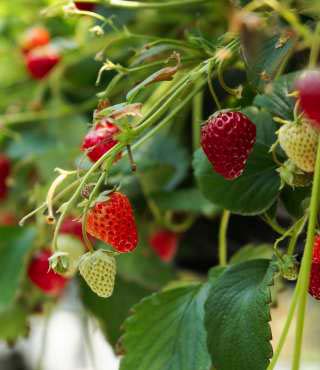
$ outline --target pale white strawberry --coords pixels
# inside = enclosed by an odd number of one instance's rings
[[[105,298],[109,297],[112,295],[114,287],[116,271],[116,262],[114,257],[110,253],[101,249],[94,252],[89,252],[82,256],[79,265],[79,269],[80,273],[90,288],[94,292],[99,296]]]
[[[304,171],[309,173],[314,172],[314,170],[316,159],[319,136],[318,131],[311,126],[306,120],[304,120],[298,123],[287,123],[280,128],[278,135],[280,145],[291,161],[299,168]]]

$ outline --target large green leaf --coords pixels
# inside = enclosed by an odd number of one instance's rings
[[[273,254],[273,250],[272,245],[267,244],[263,244],[259,245],[250,244],[243,247],[233,254],[229,261],[230,264],[236,264],[238,263],[261,258],[271,258]]]
[[[279,177],[276,171],[276,165],[272,160],[268,151],[268,147],[259,143],[257,143],[249,158],[245,171],[238,179],[231,181],[226,180],[214,171],[209,161],[201,149],[198,149],[195,153],[193,164],[195,176],[199,187],[203,194],[207,198],[216,205],[229,210],[234,213],[246,215],[253,215],[262,213],[270,207],[277,198],[280,185]]]
[[[293,188],[286,186],[281,193],[281,199],[285,208],[290,215],[294,218],[299,218],[304,215],[306,210],[309,206],[311,194],[311,187],[302,187],[293,189]]]
[[[268,260],[260,259],[241,263],[230,267],[223,273],[219,279],[212,284],[205,307],[205,323],[208,339],[208,347],[214,367],[220,370],[265,370],[272,355],[271,338],[271,332],[269,324],[270,318],[270,306],[271,298],[270,289],[276,269],[275,265]]]
[[[287,95],[292,92],[294,82],[297,77],[297,73],[290,73],[282,76],[274,82],[265,94],[261,95],[257,95],[254,100],[254,104],[265,109],[273,115],[289,120],[293,120],[293,115],[295,99]]]
[[[242,43],[241,41],[242,53],[246,66],[248,79],[253,86],[260,90],[275,77],[279,69],[286,58],[294,48],[296,39],[288,34],[268,36],[258,30],[251,31],[245,28],[244,27],[242,35]]]
[[[0,339],[2,340],[11,342],[16,340],[20,337],[27,335],[28,331],[27,313],[22,307],[14,305],[9,307],[4,311],[0,312]]]
[[[113,295],[107,299],[100,298],[94,293],[90,289],[85,282],[81,278],[81,296],[83,303],[87,310],[97,318],[103,332],[109,342],[113,346],[115,346],[121,335],[121,328],[122,324],[129,314],[131,307],[137,303],[143,298],[153,292],[133,282],[129,282],[118,276],[116,279],[115,287]]]
[[[123,343],[126,354],[121,363],[120,370],[208,370],[210,366],[210,360],[206,345],[206,335],[203,324],[204,314],[204,305],[208,292],[208,284],[204,285],[192,285],[155,294],[145,299],[134,307],[134,313],[125,323],[125,334],[123,338]]]
[[[180,189],[175,191],[167,192],[163,192],[152,195],[153,200],[157,203],[158,207],[163,211],[171,210],[176,211],[182,212],[199,213],[207,214],[211,215],[220,211],[220,209],[207,200],[197,188],[190,188],[186,189]]]
[[[0,230],[0,305],[0,311],[4,310],[11,305],[18,291],[20,281],[24,274],[27,255],[34,246],[35,234],[35,230],[29,228],[7,227],[1,227]]]

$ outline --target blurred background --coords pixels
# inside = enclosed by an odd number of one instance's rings
[[[173,47],[165,43],[150,50],[144,46],[157,36],[163,38],[186,38],[195,45],[217,39],[228,29],[229,1],[213,2],[209,13],[203,8],[197,6],[166,13],[165,17],[160,17],[158,11],[118,9],[96,4],[77,5],[70,1],[30,0],[2,0],[0,4],[0,163],[2,174],[8,172],[0,190],[0,370],[118,370],[121,351],[121,326],[133,305],[177,278],[187,281],[193,279],[201,281],[211,267],[217,263],[217,246],[220,210],[204,199],[193,183],[191,160],[193,145],[190,134],[192,117],[191,104],[173,118],[173,125],[134,153],[134,157],[140,171],[138,176],[131,176],[129,163],[122,161],[116,165],[110,182],[118,185],[120,176],[122,189],[132,199],[140,231],[140,244],[136,254],[119,256],[118,273],[114,295],[107,301],[96,297],[77,275],[70,280],[58,295],[48,294],[30,279],[30,262],[37,251],[50,246],[53,229],[44,222],[43,211],[32,216],[21,229],[17,221],[42,204],[51,183],[56,176],[53,168],[73,169],[77,167],[88,168],[90,163],[81,152],[81,143],[91,124],[93,111],[101,99],[108,99],[112,104],[121,103],[130,89],[159,67],[155,64],[145,71],[142,64],[166,60],[171,56]],[[232,216],[229,230],[229,254],[239,261],[244,257],[235,254],[241,246],[258,246],[256,257],[267,257],[272,255],[271,245],[277,236],[263,220],[256,218]],[[320,338],[319,320],[320,312],[316,303],[310,299],[310,311],[307,317],[304,350],[304,370],[320,369],[318,345]],[[272,313],[274,338],[278,338],[285,319],[293,287],[281,281],[277,281],[277,294]],[[159,214],[166,219],[166,232],[170,232],[170,248],[165,250],[152,238],[162,227],[158,219]],[[142,94],[147,110],[171,83],[166,81]],[[188,66],[200,62],[202,56],[190,46],[188,50],[175,45]],[[289,193],[278,220],[283,225],[289,224],[291,215],[300,212],[291,205]],[[277,369],[289,369],[293,343],[293,333],[291,333]],[[213,112],[215,108],[206,88],[202,98],[203,111],[199,121]],[[110,62],[135,71],[115,81],[116,72],[110,68]],[[240,83],[244,78],[243,70],[235,70],[226,75],[226,80]],[[75,233],[66,227],[65,233],[75,238]],[[30,30],[41,29],[34,39]],[[217,85],[218,95],[223,98],[225,94]],[[74,209],[73,219],[77,218],[80,209]],[[32,42],[41,42],[35,48]]]

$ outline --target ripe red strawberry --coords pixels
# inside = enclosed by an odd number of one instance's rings
[[[43,27],[35,27],[28,29],[24,36],[22,42],[22,50],[25,54],[38,47],[47,45],[50,41],[50,35],[47,29]]]
[[[128,198],[123,194],[119,192],[114,192],[109,194],[108,199],[104,201],[96,203],[93,208],[89,211],[87,219],[87,232],[96,238],[101,240],[110,245],[120,253],[124,253],[129,252],[135,249],[138,243],[138,239],[137,230],[132,208]]]
[[[320,235],[316,235],[315,238],[313,250],[313,258],[312,262],[315,263],[320,263]]]
[[[256,126],[245,115],[240,112],[219,112],[217,115],[211,116],[202,128],[201,133],[201,145],[205,153],[212,165],[215,171],[228,180],[232,180],[240,176],[244,170],[248,157],[254,146],[256,138]]]
[[[75,3],[76,7],[80,10],[89,11],[93,11],[95,7],[95,3],[89,2],[79,2],[75,1]]]
[[[179,238],[178,234],[167,230],[159,230],[152,235],[149,241],[150,245],[163,262],[171,262],[174,257],[177,251]]]
[[[117,140],[115,139],[115,135],[119,133],[119,128],[115,125],[110,122],[106,121],[98,124],[88,132],[83,141],[82,145],[81,150],[84,151],[91,161],[96,162],[100,158],[115,145],[117,144]]]
[[[310,278],[309,287],[309,291],[310,295],[314,297],[315,299],[320,300],[320,264],[318,263],[313,262],[311,266]]]
[[[33,257],[29,265],[28,270],[28,275],[31,281],[40,289],[46,294],[55,296],[60,294],[68,281],[66,278],[57,274],[52,270],[49,269],[49,258],[53,255],[49,249],[45,249],[40,251],[35,255]]]
[[[299,100],[300,106],[302,110],[309,118],[316,127],[320,128],[320,109],[319,105],[320,95],[320,71],[316,70],[308,70],[301,75],[296,82],[296,88],[299,93]]]
[[[57,52],[52,49],[48,48],[37,48],[28,53],[26,57],[26,65],[29,72],[31,76],[35,79],[40,80],[46,77],[52,70],[60,60],[60,56]]]
[[[11,170],[11,163],[8,157],[4,154],[0,154],[0,200],[2,200],[6,198],[8,190],[7,184],[7,180],[10,174]]]

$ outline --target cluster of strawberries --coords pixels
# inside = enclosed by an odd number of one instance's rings
[[[30,29],[26,32],[23,38],[21,47],[24,55],[25,63],[27,69],[31,77],[37,80],[40,80],[48,76],[51,71],[60,61],[61,57],[56,47],[55,47],[50,43],[51,39],[50,34],[46,28],[38,26]]]
[[[53,256],[49,249],[43,250],[33,257],[28,270],[31,281],[47,294],[56,295],[62,290],[67,282],[78,270],[93,291],[102,297],[108,297],[112,294],[115,280],[116,268],[116,262],[113,251],[99,249],[95,252],[87,251],[82,236],[82,224],[71,218],[65,220],[60,230],[60,234],[57,241],[57,251]],[[128,253],[135,249],[138,243],[137,229],[131,205],[127,196],[118,191],[110,191],[103,201],[97,201],[89,211],[86,220],[86,229],[89,235],[105,243],[118,253]],[[96,162],[118,142],[116,138],[120,128],[108,120],[102,120],[92,127],[84,138],[81,148],[92,162]],[[150,245],[163,261],[169,262],[173,258],[177,248],[178,238],[177,234],[164,230],[160,230],[152,235],[150,239]]]

